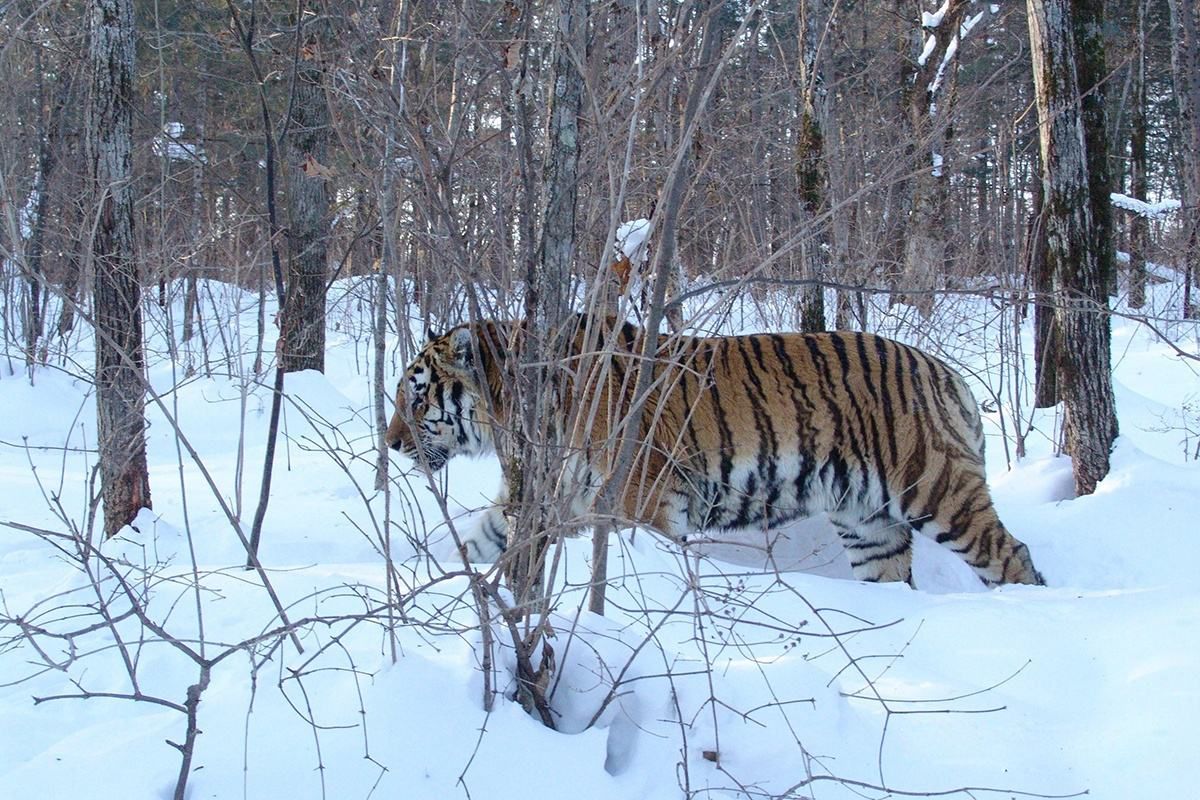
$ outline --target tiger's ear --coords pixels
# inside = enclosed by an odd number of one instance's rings
[[[450,342],[456,365],[461,368],[466,369],[470,368],[473,362],[473,344],[471,331],[467,326],[456,329],[450,333]]]
[[[425,334],[426,338],[426,343],[433,341],[439,337],[435,330],[431,326],[427,326]]]

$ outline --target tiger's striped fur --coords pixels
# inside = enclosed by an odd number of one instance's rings
[[[929,535],[961,556],[987,584],[1044,583],[1024,545],[1008,533],[995,512],[985,481],[982,429],[977,404],[961,377],[943,362],[915,348],[870,334],[836,332],[817,334],[763,334],[716,338],[660,337],[654,384],[639,432],[639,458],[623,487],[619,510],[629,522],[651,527],[678,541],[699,530],[775,527],[822,511],[828,514],[845,544],[856,577],[865,581],[911,581],[912,530]],[[415,457],[421,452],[435,470],[456,454],[493,451],[492,420],[511,412],[500,372],[508,341],[520,331],[514,323],[485,322],[461,326],[428,343],[405,373],[397,394],[397,411],[385,436],[388,445]],[[602,414],[562,414],[560,441],[566,441],[577,479],[571,498],[573,511],[584,519],[619,449],[619,420],[630,407],[636,358],[644,331],[628,324],[606,328],[579,317],[571,356],[600,352],[604,329],[609,331],[607,371],[589,392]],[[494,559],[504,549],[506,526],[499,506],[488,513],[468,544],[475,556]],[[579,371],[564,370],[568,382]]]

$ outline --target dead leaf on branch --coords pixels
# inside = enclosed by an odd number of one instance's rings
[[[329,179],[334,177],[338,174],[335,169],[324,165],[319,162],[310,154],[306,154],[303,162],[301,163],[300,168],[306,177],[311,178],[318,178]]]

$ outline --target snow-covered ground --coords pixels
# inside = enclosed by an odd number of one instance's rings
[[[1031,551],[1049,585],[984,591],[952,554],[919,540],[916,576],[921,589],[845,581],[844,555],[821,545],[820,526],[793,527],[766,556],[752,536],[686,556],[647,532],[623,532],[610,544],[610,611],[604,619],[581,610],[592,544],[583,537],[566,542],[553,648],[558,662],[553,699],[559,731],[548,730],[502,692],[485,712],[478,613],[433,495],[396,455],[390,498],[373,490],[367,285],[348,280],[335,287],[327,372],[289,375],[284,425],[260,555],[300,645],[278,634],[281,618],[260,576],[241,568],[246,556],[222,505],[250,525],[262,466],[269,393],[227,360],[249,365],[255,312],[244,295],[215,284],[205,303],[244,309],[237,321],[206,330],[215,372],[186,375],[186,353],[174,361],[164,355],[161,312],[151,308],[152,382],[163,402],[150,407],[149,456],[154,509],[95,556],[80,559],[70,526],[86,529],[95,435],[87,340],[76,343],[73,360],[0,380],[0,798],[170,798],[178,776],[189,692],[206,666],[188,796],[194,798],[471,798],[886,797],[960,790],[963,797],[1087,794],[1107,799],[1195,797],[1193,757],[1200,749],[1200,581],[1200,468],[1195,460],[1200,368],[1134,321],[1114,319],[1114,361],[1121,429],[1111,472],[1093,496],[1073,500],[1069,462],[1053,454],[1057,412],[1034,414],[1025,459],[1016,460],[1012,431],[1029,425],[1028,392],[1000,352],[1013,346],[1010,317],[983,301],[960,300],[923,338],[878,325],[958,361],[989,413],[989,474],[1001,517]],[[498,465],[487,460],[452,462],[445,480],[451,512],[471,515],[499,482]],[[512,656],[497,626],[496,683],[511,690]],[[1197,328],[1160,322],[1179,348],[1197,354]],[[145,599],[145,619],[129,614],[129,595]],[[1154,286],[1154,302],[1166,307],[1172,285]],[[179,443],[175,425],[200,457],[198,464]],[[391,610],[385,547],[393,555]],[[1028,325],[1017,342],[1030,353]]]

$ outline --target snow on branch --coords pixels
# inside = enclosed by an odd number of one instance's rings
[[[936,12],[932,12],[922,11],[922,28],[935,29],[940,25],[949,9],[950,4],[950,0],[946,0]]]
[[[643,263],[647,256],[646,242],[652,230],[650,220],[642,218],[620,224],[616,234],[616,245],[621,254],[635,264]]]
[[[168,122],[163,127],[163,135],[155,137],[153,141],[153,153],[160,157],[165,155],[169,160],[206,162],[203,143],[199,140],[186,141],[182,138],[185,131],[184,124],[177,122]]]
[[[930,35],[926,39],[923,51],[917,60],[918,64],[923,67],[931,54],[932,54],[937,44],[937,40],[936,36]]]
[[[1111,205],[1149,219],[1164,219],[1172,213],[1180,209],[1182,203],[1178,200],[1167,200],[1156,203],[1150,203],[1119,193],[1110,193]]]
[[[986,15],[987,11],[981,11],[960,23],[958,31],[949,44],[939,66],[936,76],[929,90],[931,94],[936,93],[944,77],[945,71],[956,55],[961,40],[965,39]],[[922,67],[936,45],[936,38],[931,35],[926,42],[924,51],[918,61]],[[940,25],[941,19],[948,7],[948,3],[936,12],[937,21]],[[931,18],[935,16],[926,12],[923,18]]]

